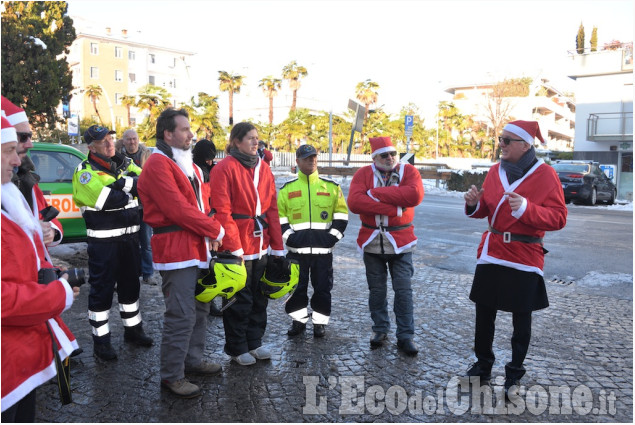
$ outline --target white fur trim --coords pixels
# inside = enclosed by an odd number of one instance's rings
[[[9,128],[3,128],[1,131],[1,142],[2,144],[12,142],[17,142],[17,134],[15,128],[11,127],[7,127]]]
[[[371,158],[373,158],[377,155],[387,152],[390,152],[395,151],[396,153],[396,148],[393,147],[395,146],[389,146],[385,147],[378,149],[371,154]]]
[[[508,123],[504,128],[503,131],[508,131],[515,134],[523,139],[523,140],[531,145],[533,145],[534,141],[534,137],[533,137],[526,131],[522,128],[516,125]]]

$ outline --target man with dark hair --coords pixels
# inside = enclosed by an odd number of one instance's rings
[[[258,147],[257,152],[259,157],[265,162],[269,165],[270,165],[273,158],[273,154],[267,149],[267,145],[264,141],[260,140],[258,143]]]
[[[191,145],[192,137],[187,111],[169,108],[162,112],[157,121],[157,151],[149,157],[139,181],[139,193],[144,206],[144,219],[153,229],[152,243],[153,267],[161,273],[165,307],[160,372],[162,384],[179,397],[189,398],[201,395],[200,387],[186,380],[185,374],[195,374],[212,375],[221,373],[221,365],[203,360],[209,304],[195,300],[198,270],[207,268],[211,258],[210,250],[218,250],[225,231],[218,221],[206,214],[202,194],[202,176],[199,168],[195,166],[192,159]]]
[[[87,227],[89,280],[91,286],[88,305],[88,315],[92,330],[95,355],[103,360],[115,360],[117,355],[112,346],[109,325],[109,317],[114,291],[117,290],[120,314],[125,328],[124,340],[141,346],[150,347],[154,341],[143,332],[139,300],[140,287],[139,278],[140,257],[138,234],[140,224],[137,195],[137,179],[142,170],[128,158],[116,152],[112,136],[115,132],[101,126],[93,125],[86,130],[83,137],[89,148],[88,159],[82,162],[75,171],[73,178],[73,199],[82,212]]]

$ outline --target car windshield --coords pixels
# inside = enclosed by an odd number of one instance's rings
[[[558,164],[553,164],[553,168],[558,172],[565,172],[584,173],[588,173],[590,170],[590,166],[587,164],[580,164],[556,163]]]

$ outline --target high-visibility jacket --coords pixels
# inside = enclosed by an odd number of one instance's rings
[[[287,182],[281,189],[278,195],[278,208],[283,238],[288,251],[301,254],[327,254],[332,252],[334,246],[343,236],[348,223],[348,208],[340,186],[332,180],[319,176],[317,171],[308,176],[298,170],[298,177]]]
[[[90,152],[87,160],[79,164],[73,176],[73,199],[82,212],[86,225],[88,238],[102,239],[120,237],[138,232],[140,227],[139,204],[137,198],[137,178],[141,173],[141,168],[134,164],[132,160],[118,153],[110,160],[104,159]]]

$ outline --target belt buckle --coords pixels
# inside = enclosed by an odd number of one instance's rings
[[[504,243],[510,243],[511,241],[511,232],[503,232],[503,239]]]
[[[258,238],[262,236],[262,230],[256,230],[253,232],[253,236]]]

